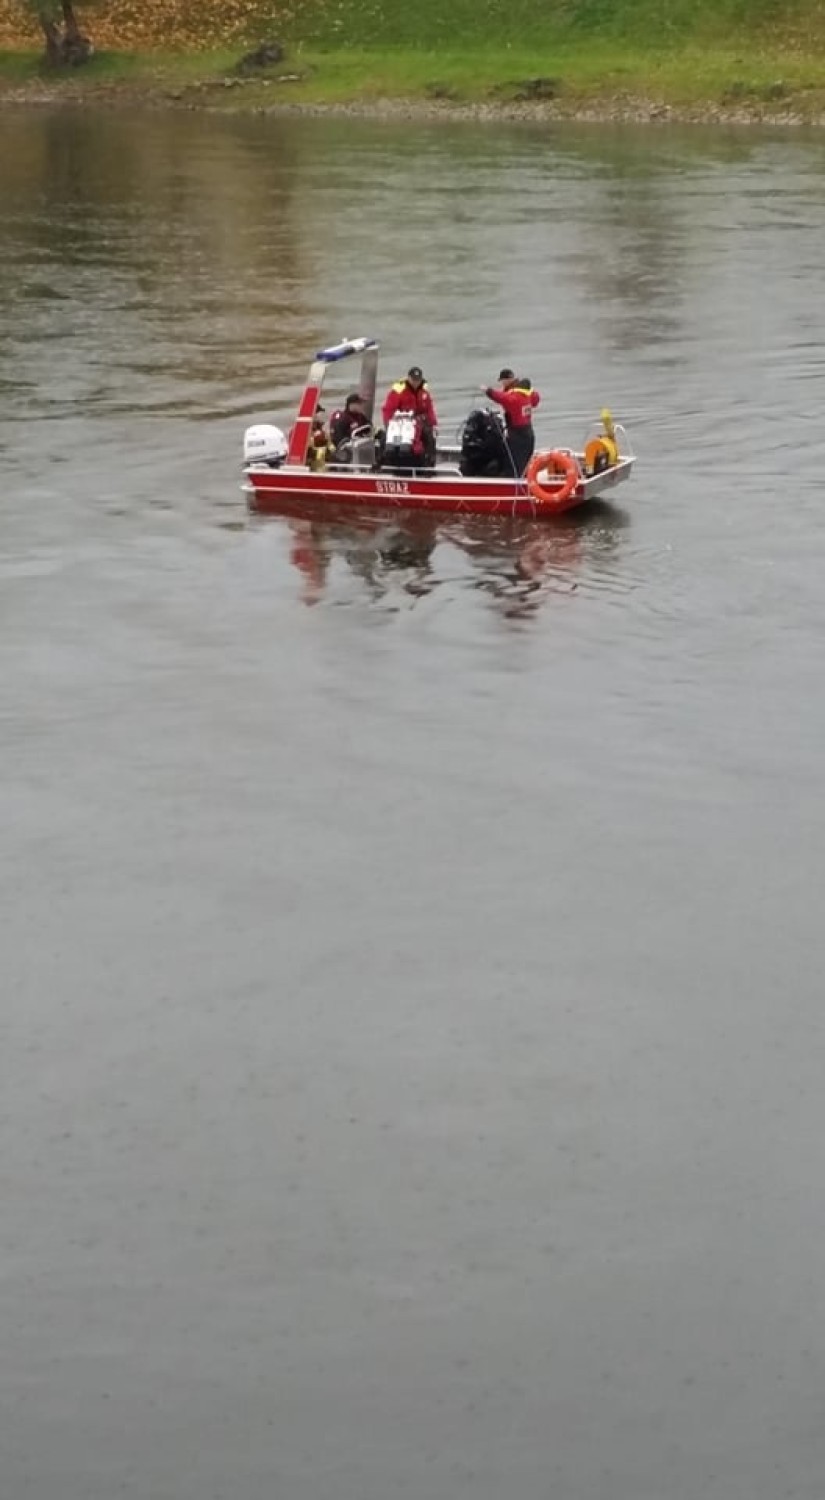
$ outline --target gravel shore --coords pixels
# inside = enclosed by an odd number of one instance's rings
[[[459,103],[451,100],[386,98],[338,103],[297,103],[281,97],[261,102],[260,87],[270,87],[280,94],[285,86],[275,81],[257,80],[256,98],[244,100],[244,82],[233,78],[174,90],[118,83],[87,88],[71,85],[53,89],[39,82],[20,86],[0,87],[0,104],[35,106],[61,105],[114,107],[123,105],[208,111],[365,118],[393,120],[496,122],[507,121],[541,124],[561,121],[601,124],[687,124],[728,126],[823,127],[825,115],[807,116],[790,107],[781,108],[738,102],[735,106],[709,102],[688,106],[671,105],[659,100],[622,95],[586,102],[554,100],[530,101],[482,101]]]

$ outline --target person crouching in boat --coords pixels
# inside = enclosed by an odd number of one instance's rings
[[[431,466],[435,463],[436,437],[438,422],[435,406],[420,367],[412,366],[408,371],[406,377],[393,384],[382,406],[382,419],[385,429],[393,415],[403,412],[411,412],[416,418],[416,431],[413,446],[414,457],[418,463]]]
[[[503,408],[506,427],[506,438],[513,464],[514,474],[523,475],[535,447],[535,437],[532,419],[533,410],[540,404],[540,394],[533,389],[530,381],[524,377],[516,378],[512,369],[505,368],[500,371],[498,387],[481,387],[485,395]]]
[[[325,409],[322,405],[318,405],[312,420],[311,432],[307,447],[306,460],[307,465],[310,469],[317,470],[324,466],[331,451],[330,438],[324,423],[324,415]],[[289,431],[288,441],[291,445],[293,428]]]

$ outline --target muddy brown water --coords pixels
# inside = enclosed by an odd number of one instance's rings
[[[823,551],[825,139],[806,134],[452,125],[42,110],[0,114],[0,720],[2,824],[0,1487],[9,1500],[388,1500],[780,1500],[820,1500],[825,1472],[823,1277]],[[315,346],[361,332],[382,338],[387,382],[414,360],[424,366],[448,431],[503,363],[517,365],[543,393],[541,432],[572,443],[605,402],[630,428],[640,464],[616,500],[551,525],[249,518],[238,482],[243,427],[260,417],[287,421]]]

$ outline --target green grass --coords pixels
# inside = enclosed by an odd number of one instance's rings
[[[500,97],[529,99],[534,92],[559,99],[614,97],[618,93],[668,99],[689,104],[704,99],[719,99],[726,91],[778,99],[806,90],[825,87],[825,55],[818,65],[805,56],[778,57],[776,52],[716,51],[710,56],[701,48],[683,48],[674,54],[598,44],[583,49],[570,42],[547,51],[510,49],[505,53],[432,52],[400,53],[363,52],[315,53],[307,49],[294,64],[308,69],[305,83],[289,88],[296,97],[347,100],[355,97],[374,98],[403,94],[413,98],[443,95],[469,101]],[[546,80],[546,89],[536,89],[536,80]]]
[[[236,81],[233,71],[244,47],[209,51],[125,53],[100,52],[87,67],[60,78],[42,72],[34,54],[0,52],[0,91],[29,83],[84,93],[157,93],[229,107],[265,107],[277,102],[346,103],[392,98],[460,103],[516,103],[537,97],[551,99],[558,110],[573,113],[586,106],[647,99],[690,111],[705,107],[757,112],[790,111],[811,118],[825,114],[825,7],[817,0],[669,0],[522,0],[419,0],[415,11],[398,11],[379,0],[301,0],[295,16],[275,22],[263,11],[251,25],[249,43],[276,35],[287,45],[286,63],[265,77]]]
[[[88,90],[120,85],[140,85],[172,89],[229,74],[237,62],[239,50],[224,50],[199,53],[146,52],[141,53],[98,51],[89,64],[81,68],[58,72],[43,67],[41,53],[22,51],[0,51],[0,80],[12,85],[38,82],[60,87]]]
[[[391,5],[382,0],[295,0],[294,15],[279,28],[288,38],[339,49],[351,42],[356,49],[435,51],[443,47],[455,53],[464,48],[475,54],[486,51],[495,56],[510,47],[541,51],[569,44],[584,52],[592,43],[630,43],[639,49],[671,50],[693,40],[701,45],[734,41],[744,43],[761,36],[793,35],[806,31],[825,43],[825,14],[819,0],[448,0],[418,0],[414,8]]]
[[[19,51],[0,51],[0,81],[8,85],[22,84],[31,81],[38,73],[37,59],[30,53]]]

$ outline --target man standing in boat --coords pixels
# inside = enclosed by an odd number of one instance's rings
[[[385,428],[393,415],[400,412],[410,412],[417,417],[414,451],[423,458],[428,465],[433,466],[435,459],[436,433],[438,421],[434,404],[420,367],[412,365],[404,379],[397,381],[391,388],[382,406],[382,418]]]
[[[533,410],[541,403],[539,393],[532,388],[530,381],[523,377],[517,379],[512,369],[506,367],[500,371],[498,387],[481,387],[485,395],[503,408],[506,426],[506,436],[515,474],[523,475],[535,447],[535,437],[532,419]]]

